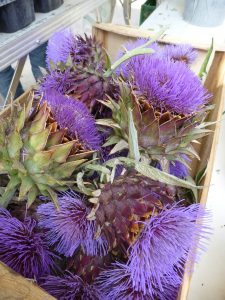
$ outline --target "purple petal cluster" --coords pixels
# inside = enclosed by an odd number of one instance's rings
[[[117,300],[134,300],[151,300],[155,299],[166,300],[176,300],[179,287],[182,281],[182,277],[184,270],[184,266],[187,261],[190,262],[190,267],[197,257],[193,254],[198,241],[201,252],[205,250],[205,243],[208,239],[212,229],[208,227],[209,215],[200,205],[194,204],[188,207],[181,207],[176,204],[175,206],[167,207],[159,214],[153,217],[147,222],[143,223],[144,227],[134,244],[128,250],[129,256],[127,264],[115,263],[111,268],[102,272],[97,279],[96,283],[99,287],[106,295],[106,299]]]
[[[95,235],[97,230],[96,221],[88,221],[87,217],[91,210],[91,209],[87,207],[84,201],[80,199],[74,194],[65,194],[59,198],[60,211],[56,210],[52,202],[40,205],[37,210],[37,212],[39,219],[39,226],[46,230],[47,240],[49,245],[53,246],[58,253],[63,254],[67,257],[71,257],[79,246],[81,246],[86,254],[92,256],[99,255],[101,256],[106,254],[108,250],[108,246],[105,240],[100,237],[96,238]]]
[[[95,285],[91,285],[85,284],[81,278],[68,272],[67,274],[62,277],[56,276],[49,276],[45,278],[45,282],[41,285],[45,290],[57,299],[62,300],[72,300],[76,299],[87,300],[101,300],[106,299],[104,295]]]
[[[189,171],[188,167],[181,162],[179,161],[172,161],[171,163],[170,161],[169,169],[169,173],[177,177],[183,179],[181,178],[185,178],[189,175]]]
[[[48,275],[55,266],[54,260],[55,256],[49,249],[43,233],[37,232],[36,221],[28,217],[23,223],[16,218],[12,217],[6,209],[0,208],[0,260],[19,273],[25,277],[39,280],[38,279],[42,276]]]
[[[41,93],[45,93],[45,92],[50,90],[54,90],[61,94],[65,94],[73,85],[73,78],[71,78],[70,69],[67,69],[63,71],[62,72],[58,70],[53,70],[46,76],[45,76],[40,84],[39,92]]]
[[[86,149],[95,150],[99,150],[101,143],[101,137],[97,130],[95,120],[90,113],[86,107],[83,103],[73,98],[61,95],[53,90],[49,90],[44,94],[43,100],[47,99],[48,104],[51,108],[54,118],[57,122],[61,128],[67,128],[69,136],[80,141]]]
[[[185,164],[180,161],[176,160],[172,161],[170,161],[169,166],[169,173],[177,177],[182,179],[183,178],[187,178],[185,177],[189,176],[189,169]],[[186,155],[182,155],[182,159],[186,161],[186,162],[190,162],[191,161],[189,157]],[[163,169],[158,161],[155,166],[157,168],[161,170]]]
[[[132,64],[132,68],[131,72],[133,73],[135,83],[141,93],[145,95],[147,99],[154,107],[163,111],[168,111],[179,114],[185,115],[195,113],[199,110],[209,101],[210,95],[202,85],[200,80],[184,63],[178,62],[174,62],[164,59],[153,59],[146,55],[143,59],[139,58],[139,63]]]
[[[193,63],[197,57],[197,51],[193,49],[190,45],[186,44],[182,44],[178,45],[167,45],[162,48],[162,52],[161,54],[162,58],[167,58],[170,60],[174,62],[179,61],[184,63],[189,64]]]
[[[46,60],[49,70],[51,69],[50,62],[52,61],[55,65],[59,62],[67,63],[66,62],[70,54],[73,50],[75,46],[76,41],[74,36],[71,30],[65,29],[67,30],[60,31],[53,34],[49,39],[46,54]]]
[[[135,56],[121,64],[117,70],[116,71],[117,74],[122,74],[124,78],[128,78],[130,74],[130,70],[132,70],[132,66],[136,64],[141,63],[142,59],[143,59],[147,56],[148,57],[152,57],[156,55],[161,52],[161,47],[157,44],[159,43],[154,43],[149,45],[146,47],[154,50],[156,52],[153,54],[146,54]],[[128,51],[129,51],[144,45],[146,42],[147,44],[148,39],[140,38],[135,41],[132,41],[128,42],[124,45],[124,49],[121,49],[118,54],[117,58],[119,59],[121,57],[125,54],[125,49]]]
[[[154,296],[150,295],[148,292],[144,293],[143,291],[139,291],[134,288],[131,276],[131,270],[128,265],[123,264],[116,261],[111,268],[104,271],[100,273],[99,277],[97,278],[96,283],[98,287],[106,296],[105,300],[153,300],[157,299],[164,300],[176,300],[178,292],[179,286],[173,287],[175,286],[167,285],[163,286],[163,292],[155,288],[154,292]]]
[[[135,84],[140,92],[145,95],[150,103],[163,111],[167,110],[176,113],[185,115],[195,113],[205,105],[209,100],[210,96],[202,84],[200,79],[186,66],[195,60],[197,54],[190,45],[168,45],[164,47],[160,47],[157,43],[148,46],[156,51],[154,54],[147,54],[135,56],[121,65],[117,71],[117,75],[120,72],[124,78],[133,78]],[[127,51],[144,44],[147,40],[143,39],[139,39],[136,41],[124,45]],[[123,53],[121,50],[118,55],[120,57]]]
[[[209,238],[211,231],[208,225],[209,219],[209,214],[199,204],[194,204],[187,207],[183,207],[175,206],[167,208],[158,215],[151,218],[148,222],[144,223],[144,227],[138,238],[131,248],[128,262],[131,272],[131,278],[135,289],[154,296],[155,285],[162,293],[164,289],[164,285],[178,286],[181,282],[182,278],[180,276],[184,270],[184,263],[188,260],[191,266],[196,259],[194,252],[194,248],[200,239],[199,249],[204,251],[206,242]]]

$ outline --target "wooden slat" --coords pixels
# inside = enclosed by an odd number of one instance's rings
[[[46,292],[39,287],[30,280],[28,280],[18,274],[4,264],[0,262],[0,299],[3,300],[54,300],[55,298],[46,293]]]
[[[138,27],[122,25],[113,24],[109,23],[100,23],[95,25],[93,28],[93,33],[95,33],[100,34],[100,30],[106,33],[109,32],[121,35],[121,36],[134,38],[143,37],[148,38],[154,35],[156,33],[146,29],[141,29]],[[159,42],[164,43],[173,43],[175,44],[180,43],[184,43],[184,40],[178,38],[177,36],[173,38],[173,37],[166,35],[168,34],[163,34],[159,40]],[[211,39],[208,40],[210,41],[202,43],[198,43],[196,40],[194,44],[192,43],[193,47],[198,49],[201,50],[206,50],[210,47],[211,41]]]

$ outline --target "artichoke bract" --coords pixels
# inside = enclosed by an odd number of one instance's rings
[[[101,191],[99,198],[99,206],[96,212],[96,221],[101,229],[101,233],[107,240],[111,250],[119,246],[126,251],[127,247],[134,242],[141,230],[143,221],[150,218],[152,215],[156,214],[166,206],[166,205],[174,203],[176,199],[176,188],[150,179],[139,174],[134,174],[133,172],[120,176],[115,179],[113,183],[109,183],[105,184]]]
[[[33,95],[29,97],[24,105],[13,104],[11,108],[11,117],[4,119],[2,118],[0,122],[0,168],[1,174],[5,174],[9,176],[9,181],[0,199],[0,205],[6,207],[18,189],[19,191],[18,200],[22,200],[26,198],[29,206],[33,203],[38,195],[42,195],[50,197],[57,207],[57,196],[56,191],[66,189],[72,183],[67,180],[79,165],[86,161],[86,156],[90,156],[90,151],[81,148],[79,141],[72,139],[66,136],[66,128],[59,128],[57,124],[52,117],[50,109],[46,102],[32,109],[33,99]]]
[[[138,140],[138,144],[141,154],[147,156],[151,160],[158,162],[162,170],[168,172],[170,162],[179,161],[184,164],[186,164],[185,160],[182,156],[186,155],[193,158],[198,156],[192,144],[192,142],[212,132],[206,129],[208,122],[202,123],[206,117],[210,107],[204,107],[199,112],[187,115],[181,115],[172,113],[168,111],[160,111],[148,102],[144,96],[140,95],[125,82],[120,82],[120,100],[117,102],[110,98],[106,101],[100,101],[112,110],[112,119],[98,119],[97,124],[113,128],[113,131],[106,144],[107,145],[115,145],[112,151],[114,154],[117,149],[121,150],[121,145],[128,148],[129,138],[129,108],[131,108],[134,125],[137,132]]]
[[[104,99],[106,94],[111,95],[112,96],[116,91],[116,85],[113,81],[111,76],[107,77],[104,76],[107,66],[107,55],[101,43],[97,42],[95,38],[88,37],[74,36],[70,33],[68,37],[68,32],[61,32],[59,36],[55,34],[51,38],[49,42],[47,54],[47,62],[49,65],[49,73],[44,77],[40,86],[40,91],[45,93],[48,90],[52,89],[64,95],[68,95],[77,99],[84,103],[93,114],[97,114],[101,104],[96,100]],[[68,48],[65,50],[62,43],[66,37],[66,39]]]

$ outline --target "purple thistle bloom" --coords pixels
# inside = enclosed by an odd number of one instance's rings
[[[171,163],[170,161],[169,169],[169,173],[177,177],[183,179],[181,178],[185,178],[189,175],[189,171],[188,167],[181,162],[179,161],[172,161]]]
[[[51,270],[55,267],[54,259],[56,256],[50,252],[49,248],[44,238],[44,234],[36,231],[36,221],[28,217],[23,223],[16,218],[12,217],[6,209],[0,208],[0,260],[19,273],[27,278],[38,279],[42,276],[49,275]]]
[[[63,254],[67,257],[71,257],[79,246],[81,246],[86,254],[93,256],[98,255],[102,256],[106,254],[108,250],[108,246],[105,240],[100,237],[96,238],[95,235],[97,230],[96,221],[88,221],[87,217],[91,210],[91,209],[86,206],[84,202],[75,195],[76,194],[65,194],[59,198],[60,211],[56,210],[53,203],[50,202],[39,206],[37,210],[37,213],[39,217],[39,226],[47,231],[47,240],[50,246],[54,246],[56,251],[61,254]]]
[[[126,61],[122,64],[119,67],[116,71],[116,72],[119,76],[120,72],[123,76],[123,77],[128,78],[129,76],[129,74],[132,69],[133,63],[134,65],[140,63],[141,63],[142,59],[144,59],[146,56],[150,58],[151,56],[151,58],[161,52],[161,47],[156,43],[154,43],[149,45],[146,47],[154,50],[156,52],[152,54],[144,54],[132,57],[132,58]],[[148,39],[140,38],[135,41],[132,41],[125,43],[124,48],[128,51],[132,50],[143,45],[148,42]],[[125,53],[126,52],[122,49],[121,49],[118,54],[117,57],[118,59],[124,55]]]
[[[46,60],[48,67],[49,71],[51,69],[50,62],[51,61],[55,64],[57,64],[57,62],[61,62],[66,63],[67,60],[70,54],[73,50],[75,43],[75,38],[71,30],[66,30],[60,31],[53,34],[49,39],[46,54]]]
[[[132,68],[131,71],[134,77],[134,81],[140,92],[145,95],[148,101],[155,107],[163,111],[169,111],[171,112],[185,115],[195,113],[205,105],[209,101],[210,95],[202,85],[200,80],[184,63],[178,62],[174,62],[164,59],[153,59],[146,55],[144,58],[137,58],[139,63],[132,64]]]
[[[173,61],[174,62],[178,61],[183,62],[187,64],[190,64],[194,62],[197,56],[197,51],[193,49],[190,45],[185,44],[182,44],[178,45],[167,45],[162,48],[161,56],[165,58],[167,58]]]
[[[77,299],[86,300],[101,300],[105,299],[104,295],[95,285],[91,285],[85,284],[81,278],[68,272],[67,274],[62,277],[54,276],[48,276],[45,278],[45,282],[40,286],[43,288],[58,300],[73,300]]]
[[[179,178],[187,178],[185,177],[189,176],[189,169],[185,164],[180,161],[176,160],[169,162],[169,173]],[[181,155],[184,161],[189,162],[192,160],[186,155]],[[155,166],[157,169],[162,170],[162,168],[159,162],[157,162]]]
[[[153,297],[155,294],[155,287],[164,292],[164,286],[168,284],[174,286],[178,286],[181,282],[180,274],[183,274],[185,261],[189,261],[191,266],[196,259],[195,248],[198,241],[200,240],[198,246],[201,251],[205,251],[205,243],[208,239],[211,231],[207,223],[209,220],[209,214],[199,204],[194,204],[187,207],[178,207],[177,205],[164,210],[158,215],[151,218],[145,225],[137,240],[129,250],[130,253],[128,262],[131,272],[131,277],[134,289],[141,291],[145,294],[148,293]]]
[[[157,299],[164,300],[176,300],[179,286],[174,287],[170,285],[164,285],[164,289],[163,292],[156,288],[155,289],[153,298],[148,292],[144,294],[142,291],[135,290],[134,285],[132,282],[131,274],[131,270],[128,265],[117,262],[112,265],[112,268],[102,271],[96,281],[96,284],[101,291],[106,295],[106,300],[153,300]]]
[[[40,84],[39,92],[41,93],[45,93],[45,92],[50,90],[54,90],[61,94],[65,94],[73,85],[73,78],[71,78],[70,69],[66,69],[65,71],[61,72],[57,70],[51,70],[51,71],[48,75],[43,78],[43,80]]]
[[[51,108],[54,118],[57,122],[61,128],[67,128],[69,136],[80,141],[87,149],[94,150],[100,150],[101,141],[101,137],[97,130],[97,128],[95,124],[95,120],[85,105],[81,102],[73,98],[61,95],[53,90],[49,90],[44,95],[43,100],[47,99],[48,104]]]

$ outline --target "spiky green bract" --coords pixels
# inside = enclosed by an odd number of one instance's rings
[[[112,151],[115,153],[120,150],[129,148],[130,139],[131,139],[129,123],[129,111],[132,111],[132,117],[135,129],[137,133],[137,141],[141,155],[147,157],[150,161],[154,160],[159,162],[164,172],[169,172],[169,162],[174,161],[179,161],[184,164],[187,164],[183,158],[184,154],[192,158],[199,157],[193,146],[192,142],[212,132],[206,129],[207,123],[203,122],[210,108],[204,107],[196,113],[185,116],[181,115],[173,114],[168,111],[162,112],[154,108],[143,96],[139,96],[127,83],[120,82],[120,99],[117,103],[112,99],[101,102],[112,110],[112,119],[101,119],[97,120],[97,124],[112,128],[113,132],[109,138],[106,145],[115,145]]]
[[[5,174],[9,176],[9,181],[0,200],[0,205],[6,207],[17,190],[19,191],[18,200],[27,199],[29,207],[33,203],[38,195],[44,195],[50,197],[57,207],[57,196],[56,191],[67,188],[71,183],[68,179],[78,166],[80,166],[85,161],[86,152],[79,149],[77,140],[64,140],[66,129],[57,130],[57,124],[50,116],[50,109],[45,102],[31,111],[33,101],[33,97],[29,96],[24,105],[20,106],[12,105],[11,110],[11,116],[8,118],[1,118],[0,131],[0,166],[1,174]]]

